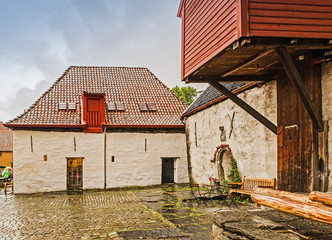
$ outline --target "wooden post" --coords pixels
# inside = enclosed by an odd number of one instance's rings
[[[209,81],[208,83],[219,91],[221,92],[236,104],[243,109],[249,114],[264,125],[266,127],[272,131],[273,133],[277,134],[277,127],[270,121],[257,111],[250,106],[245,102],[230,91],[225,87],[219,83],[215,81]]]
[[[285,47],[281,46],[277,48],[276,48],[280,61],[282,64],[290,80],[296,89],[309,115],[313,122],[314,127],[320,132],[324,129],[323,121],[319,112],[316,106],[312,100],[311,99],[308,92],[306,90],[301,77],[296,68],[295,65],[287,51]]]

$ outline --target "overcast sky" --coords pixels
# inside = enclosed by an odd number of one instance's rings
[[[176,17],[180,0],[22,0],[0,0],[0,121],[7,121],[22,113],[26,109],[71,65],[84,66],[132,66],[147,67],[163,82],[170,88],[176,85],[184,85],[180,80],[181,19]]]

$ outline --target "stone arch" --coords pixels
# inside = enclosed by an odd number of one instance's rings
[[[232,153],[230,148],[229,145],[225,144],[218,146],[214,154],[214,158],[213,158],[215,174],[216,178],[218,178],[221,182],[221,180],[226,178],[227,176],[228,171],[232,168],[231,161],[232,163]]]

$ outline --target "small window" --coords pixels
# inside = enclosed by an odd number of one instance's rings
[[[108,103],[108,111],[115,111],[116,110],[115,105],[115,103]]]
[[[149,103],[147,104],[149,111],[156,111],[156,108],[154,104],[153,103]]]
[[[141,111],[148,111],[147,106],[145,103],[139,103],[139,107]]]
[[[67,108],[67,104],[64,102],[60,102],[59,105],[59,110],[66,110]]]
[[[76,103],[68,103],[68,110],[76,110]]]
[[[123,103],[116,103],[117,112],[118,111],[124,111],[124,107]]]

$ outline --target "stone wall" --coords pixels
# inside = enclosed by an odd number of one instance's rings
[[[222,144],[228,144],[238,164],[239,171],[241,176],[261,178],[272,178],[277,177],[277,136],[240,108],[230,100],[225,100],[193,115],[189,116],[186,120],[186,128],[189,144],[189,153],[191,158],[192,170],[192,177],[194,181],[200,184],[209,183],[208,177],[212,175],[216,177],[216,167],[211,161],[216,150],[216,148]],[[277,124],[277,98],[276,81],[272,81],[259,88],[254,88],[237,95],[242,99],[275,124]],[[221,141],[220,136],[220,126],[223,126],[226,131],[226,141]],[[231,129],[231,119],[235,111],[232,135],[229,137]]]
[[[328,121],[329,128],[328,137],[328,149],[329,161],[328,159],[329,169],[331,173],[332,171],[332,62],[330,62],[322,65],[322,107],[323,121]],[[330,172],[329,179],[329,191],[332,191],[332,175]]]
[[[67,158],[84,158],[83,163],[83,189],[100,189],[104,188],[104,134],[69,132],[58,132],[24,131],[15,130],[14,132],[14,177],[15,193],[28,193],[58,191],[65,191],[67,188]],[[106,154],[107,168],[107,187],[142,186],[157,184],[161,184],[161,157],[176,158],[175,163],[175,182],[188,182],[185,138],[185,134],[175,133],[170,134],[128,133],[107,133],[107,150]],[[145,153],[145,139],[147,139],[147,150]],[[47,161],[44,161],[44,155],[47,155]],[[75,150],[74,137],[76,144],[76,152]],[[112,162],[112,156],[114,156],[114,162]]]

